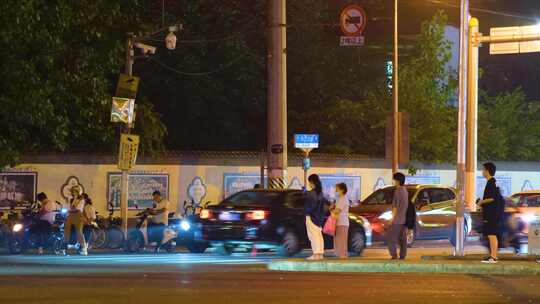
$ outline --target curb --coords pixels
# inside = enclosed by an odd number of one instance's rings
[[[500,262],[497,264],[483,264],[479,261],[472,263],[463,263],[456,261],[423,261],[419,262],[381,261],[372,260],[368,261],[333,261],[313,262],[297,260],[280,260],[268,262],[267,266],[268,270],[279,271],[318,272],[343,272],[376,273],[442,273],[465,274],[515,275],[540,275],[540,263],[532,262]]]

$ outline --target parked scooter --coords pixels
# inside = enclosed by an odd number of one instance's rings
[[[129,232],[126,247],[126,251],[132,253],[136,253],[150,246],[154,246],[155,250],[158,251],[162,249],[168,252],[174,252],[176,245],[175,238],[178,236],[174,229],[169,226],[165,227],[163,232],[161,245],[157,243],[159,241],[156,237],[150,238],[155,233],[149,233],[148,228],[149,217],[151,214],[149,208],[144,211],[140,212],[136,215],[138,218],[138,222],[135,229]]]

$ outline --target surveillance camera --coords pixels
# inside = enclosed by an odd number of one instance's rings
[[[155,47],[141,43],[135,43],[135,47],[141,49],[144,54],[155,54],[156,50],[156,47]]]

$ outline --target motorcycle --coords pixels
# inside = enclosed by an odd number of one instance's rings
[[[148,229],[149,217],[151,214],[150,208],[135,215],[138,219],[135,229],[129,232],[126,245],[126,251],[132,253],[136,253],[150,246],[155,246],[156,253],[162,249],[168,252],[174,252],[176,245],[175,239],[177,236],[175,229],[170,226],[166,226],[163,232],[161,246],[156,237],[150,237],[154,233],[149,233]]]
[[[10,233],[8,237],[8,249],[11,254],[20,254],[26,251],[26,250],[38,248],[40,244],[39,240],[40,236],[39,231],[36,231],[35,227],[39,219],[37,212],[37,205],[33,204],[21,212],[22,218],[13,221],[12,224]],[[52,226],[53,230],[49,235],[45,243],[45,248],[52,248],[54,252],[54,247],[57,236],[55,225]],[[61,214],[63,209],[54,211]],[[65,212],[67,212],[66,208]]]

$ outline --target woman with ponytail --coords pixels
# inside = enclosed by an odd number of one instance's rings
[[[324,223],[324,206],[329,202],[324,196],[322,192],[322,185],[319,176],[316,174],[311,174],[308,179],[310,190],[307,194],[304,209],[304,213],[306,217],[306,224],[307,234],[311,244],[313,255],[307,258],[309,260],[319,260],[323,259],[324,253],[324,242],[322,232],[322,227]]]

